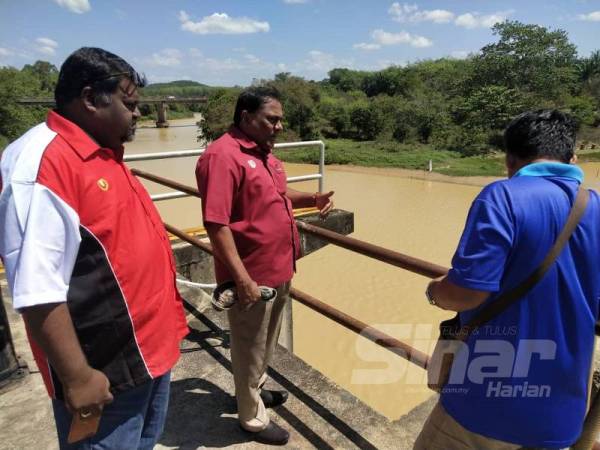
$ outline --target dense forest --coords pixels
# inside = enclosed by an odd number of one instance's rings
[[[498,41],[485,46],[477,53],[465,59],[442,59],[420,61],[404,67],[391,67],[375,72],[358,71],[341,68],[330,70],[328,78],[320,82],[307,81],[287,73],[277,74],[274,79],[256,81],[274,85],[283,93],[288,139],[341,138],[362,141],[378,141],[429,145],[435,149],[456,151],[464,155],[485,153],[501,146],[501,131],[512,117],[526,109],[554,107],[569,111],[588,135],[600,124],[600,51],[586,58],[579,58],[576,49],[564,31],[507,21],[492,27]],[[210,138],[221,134],[231,119],[236,89],[222,89],[213,92],[205,113],[205,132]]]
[[[369,149],[359,144],[365,143],[385,154],[413,151],[426,151],[428,156],[450,152],[464,158],[496,152],[502,145],[501,132],[511,118],[523,110],[552,107],[571,112],[580,126],[580,141],[585,145],[600,140],[600,50],[581,58],[566,32],[508,20],[492,27],[496,40],[465,59],[446,58],[418,61],[406,66],[392,66],[380,71],[360,71],[343,68],[332,69],[323,81],[309,81],[289,73],[279,73],[271,80],[255,80],[254,84],[272,84],[282,92],[285,115],[285,129],[283,141],[323,138],[337,147],[342,143],[368,153]],[[20,69],[0,68],[0,148],[44,117],[43,109],[17,106],[14,100],[21,97],[50,97],[57,75],[56,67],[40,61]],[[150,85],[144,91],[143,96],[187,96],[208,95],[209,101],[200,108],[204,118],[200,125],[203,135],[209,139],[220,135],[230,124],[236,97],[242,87],[224,88],[212,87],[189,81]],[[341,153],[334,152],[327,162],[345,162]],[[181,105],[179,113],[186,113],[187,108]]]

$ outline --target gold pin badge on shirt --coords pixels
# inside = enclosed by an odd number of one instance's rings
[[[104,191],[106,191],[109,189],[109,185],[107,181],[103,178],[99,178],[101,179],[98,179],[97,184],[100,189]]]

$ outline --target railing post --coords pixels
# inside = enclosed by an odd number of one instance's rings
[[[319,145],[320,149],[319,166],[319,173],[321,176],[318,181],[318,189],[320,193],[322,193],[324,189],[324,177],[325,155],[325,145],[321,140]]]

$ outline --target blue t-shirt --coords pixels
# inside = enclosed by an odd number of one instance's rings
[[[600,283],[600,198],[596,192],[590,190],[590,200],[582,220],[557,260],[544,277],[525,297],[479,329],[456,356],[450,381],[440,399],[448,413],[468,430],[489,437],[525,446],[560,448],[571,445],[580,434],[585,413],[594,341],[594,325],[599,316]],[[581,170],[576,166],[558,163],[535,163],[524,167],[512,178],[493,183],[484,188],[472,204],[461,240],[453,258],[449,278],[453,283],[466,288],[491,292],[488,302],[492,302],[502,292],[514,287],[530,275],[547,254],[563,227],[583,177]],[[460,314],[461,322],[467,323],[481,307]]]

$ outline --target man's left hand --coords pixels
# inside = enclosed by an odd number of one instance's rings
[[[334,191],[330,191],[327,193],[315,193],[315,207],[320,210],[320,218],[325,218],[332,209],[333,209],[334,205],[333,200],[330,198],[334,195]]]

